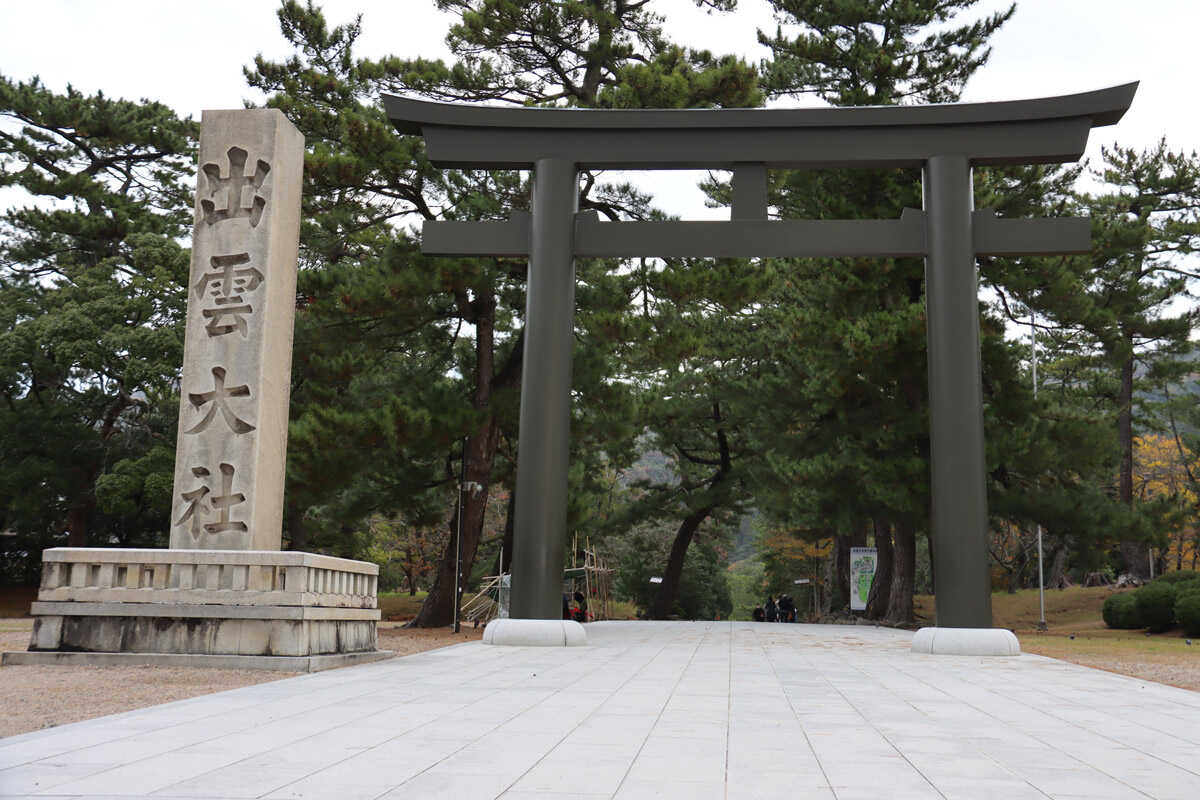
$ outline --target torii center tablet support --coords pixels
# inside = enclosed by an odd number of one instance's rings
[[[585,110],[486,107],[431,103],[384,95],[388,115],[400,133],[423,135],[431,163],[440,167],[534,170],[532,216],[516,213],[506,222],[425,222],[423,252],[447,255],[526,256],[530,258],[521,407],[511,613],[516,618],[554,620],[561,618],[562,551],[565,540],[575,257],[925,257],[935,589],[938,627],[985,628],[992,626],[987,551],[987,508],[975,257],[1087,253],[1091,245],[1088,219],[999,219],[991,210],[973,210],[972,166],[1070,162],[1082,157],[1091,128],[1115,124],[1129,108],[1137,83],[1080,94],[1011,102],[823,109]],[[580,169],[725,169],[734,172],[730,222],[603,222],[593,213],[576,213]],[[923,210],[906,209],[898,220],[767,221],[767,169],[922,168]]]

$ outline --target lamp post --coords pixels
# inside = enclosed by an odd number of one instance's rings
[[[1039,599],[1040,617],[1037,627],[1038,631],[1046,631],[1048,628],[1045,616],[1043,552],[1042,526],[1038,522],[1036,527],[1038,562],[1039,590]],[[1036,335],[1035,314],[1031,308],[1031,319],[1030,323],[1031,335],[1032,367],[1033,393],[1035,400],[1038,392]]]
[[[466,466],[468,438],[464,438],[462,456],[460,468],[460,480],[458,486],[458,498],[456,544],[453,629],[456,634],[460,632],[460,616],[462,583],[462,546],[463,514],[465,506],[464,494],[467,490],[466,475]]]

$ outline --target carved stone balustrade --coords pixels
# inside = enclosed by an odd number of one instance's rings
[[[378,565],[302,552],[287,551],[55,548],[44,551],[42,584],[31,610],[35,620],[29,653],[6,653],[3,663],[142,663],[242,667],[305,671],[391,655],[377,651],[376,624],[380,617],[376,598]]]
[[[84,548],[54,548],[44,551],[42,579],[38,595],[38,602],[99,602],[306,606],[375,609],[378,565],[303,552]]]

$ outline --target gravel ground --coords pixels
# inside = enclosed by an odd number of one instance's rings
[[[1065,637],[1031,637],[1021,637],[1023,651],[1047,656],[1094,668],[1178,687],[1194,691],[1200,691],[1200,653],[1187,652],[1147,652],[1139,653],[1103,652],[1100,645],[1092,645],[1091,651],[1073,651]]]
[[[1116,659],[1097,657],[1078,657],[1071,660],[1082,665],[1196,691],[1200,691],[1200,665],[1193,663],[1130,662]]]
[[[254,670],[234,670],[145,666],[113,667],[61,666],[4,666],[0,671],[0,737],[8,736],[191,697],[289,677],[297,674]],[[401,656],[480,638],[483,629],[465,628],[457,636],[448,629],[405,630],[402,623],[383,622],[379,627],[379,647]],[[33,621],[28,619],[0,619],[0,651],[27,650]]]

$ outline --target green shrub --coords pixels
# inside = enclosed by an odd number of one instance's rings
[[[1156,581],[1137,589],[1134,594],[1138,614],[1143,624],[1153,632],[1161,632],[1167,630],[1174,621],[1174,607],[1176,595],[1176,589],[1173,583]]]
[[[1105,600],[1102,610],[1102,616],[1107,626],[1114,629],[1137,629],[1143,627],[1137,608],[1135,597],[1132,592],[1125,592],[1111,595]]]
[[[1200,637],[1200,589],[1181,593],[1176,597],[1175,608],[1175,615],[1178,622],[1183,629],[1186,635],[1193,637]]]
[[[1189,580],[1176,581],[1173,585],[1175,589],[1177,598],[1184,593],[1190,593],[1200,591],[1200,575]]]
[[[1175,571],[1167,572],[1155,578],[1153,582],[1160,582],[1174,584],[1200,579],[1200,572],[1193,570],[1177,570]]]

